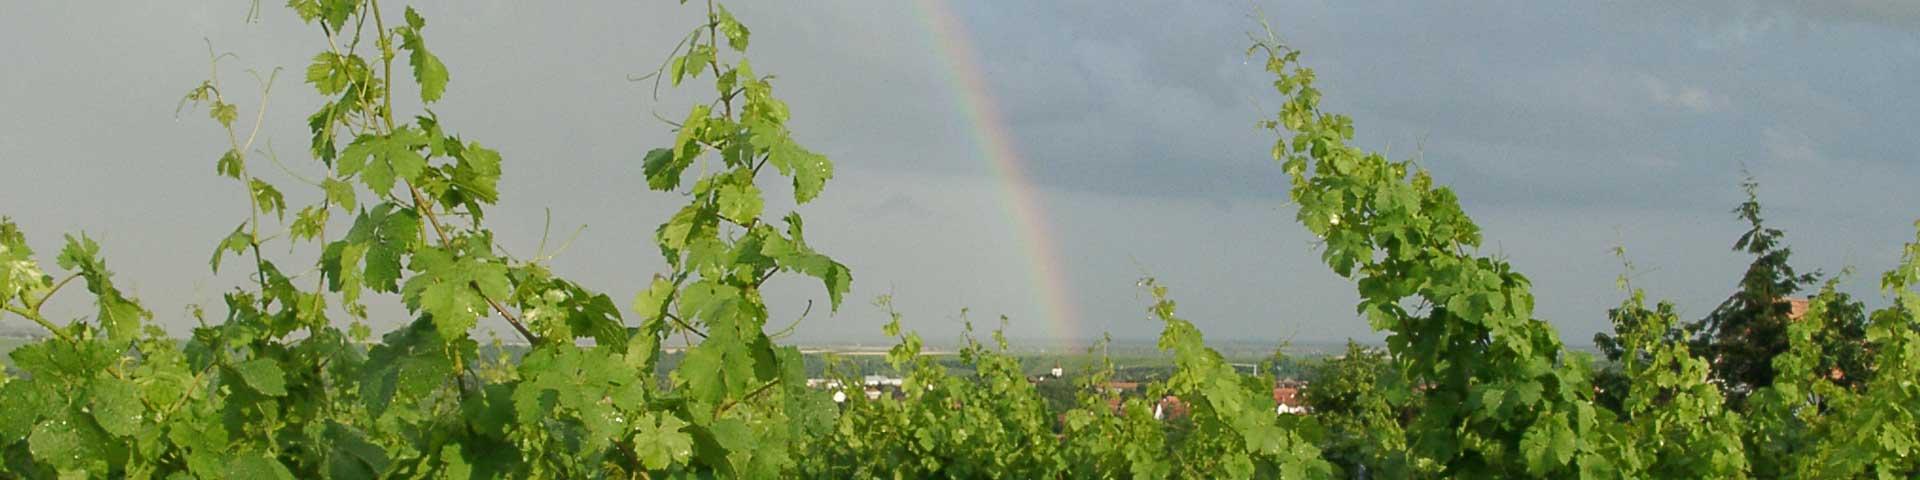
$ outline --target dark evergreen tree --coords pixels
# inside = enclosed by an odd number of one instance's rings
[[[1798,273],[1789,263],[1792,250],[1783,243],[1783,231],[1764,225],[1757,193],[1758,183],[1749,175],[1742,184],[1748,199],[1732,211],[1751,226],[1732,247],[1755,256],[1739,281],[1736,291],[1705,318],[1687,327],[1694,336],[1692,350],[1707,359],[1711,366],[1711,378],[1719,383],[1729,402],[1736,407],[1743,404],[1746,396],[1755,390],[1772,384],[1774,377],[1772,358],[1788,349],[1786,330],[1793,308],[1789,298],[1818,280],[1819,272]]]
[[[1865,305],[1842,292],[1835,292],[1823,315],[1818,318],[1805,318],[1800,321],[1816,321],[1821,322],[1813,338],[1822,349],[1815,372],[1844,387],[1852,388],[1864,385],[1873,375],[1871,365],[1873,349],[1866,339],[1867,315]]]

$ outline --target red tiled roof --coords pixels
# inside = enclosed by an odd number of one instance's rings
[[[1158,405],[1160,411],[1164,413],[1164,419],[1169,419],[1186,417],[1189,412],[1189,406],[1176,396],[1168,395],[1161,400]]]
[[[1790,307],[1788,315],[1789,319],[1797,320],[1806,314],[1810,307],[1810,302],[1808,299],[1796,298],[1787,298],[1782,301],[1789,303]]]
[[[1278,404],[1290,407],[1301,407],[1304,399],[1299,393],[1299,390],[1294,387],[1283,386],[1274,388],[1272,393],[1274,401]]]

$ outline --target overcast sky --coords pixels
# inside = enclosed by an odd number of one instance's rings
[[[1620,299],[1611,247],[1622,244],[1640,268],[1634,282],[1696,319],[1725,297],[1750,259],[1728,249],[1745,226],[1727,211],[1739,202],[1742,165],[1758,177],[1769,223],[1784,230],[1801,269],[1859,269],[1842,286],[1878,306],[1877,274],[1893,265],[1920,212],[1920,94],[1920,3],[1897,1],[1350,2],[1257,1],[1276,31],[1318,71],[1326,108],[1353,116],[1362,146],[1419,161],[1453,187],[1485,232],[1484,253],[1505,257],[1533,279],[1540,317],[1553,322],[1570,344],[1587,344]],[[1183,313],[1214,339],[1311,341],[1379,338],[1353,315],[1354,287],[1321,265],[1310,234],[1293,222],[1283,175],[1267,154],[1274,137],[1253,127],[1279,103],[1259,62],[1244,57],[1253,6],[1243,2],[951,2],[952,19],[965,30],[1051,228],[1083,335],[1152,338],[1137,277],[1154,274],[1171,287]],[[298,78],[324,37],[270,0],[257,24],[244,21],[250,2],[5,2],[0,11],[0,212],[20,222],[50,268],[63,232],[85,231],[97,238],[120,279],[178,333],[192,325],[185,304],[214,306],[242,273],[206,271],[212,245],[247,216],[242,190],[213,172],[225,135],[199,111],[174,114],[179,96],[208,76],[207,45],[238,56],[220,63],[229,91],[245,92],[249,69],[284,67],[261,134],[293,171],[317,177],[321,167],[305,154],[305,119],[321,102]],[[850,305],[834,316],[817,307],[799,329],[801,342],[877,338],[884,316],[866,301],[890,291],[912,327],[940,342],[954,337],[962,306],[980,323],[1009,315],[1011,335],[1039,342],[1054,334],[1001,184],[976,141],[941,40],[930,31],[925,5],[902,1],[737,2],[731,9],[752,29],[755,72],[777,75],[775,94],[791,103],[797,138],[836,161],[836,175],[821,200],[803,207],[810,242],[853,268]],[[685,200],[644,188],[642,154],[671,140],[671,128],[653,117],[680,118],[705,83],[659,97],[627,78],[653,70],[702,12],[670,1],[425,1],[427,42],[453,72],[448,94],[435,108],[449,130],[503,152],[502,204],[487,218],[510,250],[532,251],[550,207],[556,236],[590,225],[556,263],[556,271],[611,294],[621,306],[663,265],[650,233]],[[811,280],[788,279],[770,288],[777,324],[821,292]],[[318,197],[264,161],[253,165],[300,206]],[[86,314],[86,295],[67,292],[49,308],[69,317]],[[235,94],[248,118],[258,95]],[[390,300],[382,329],[399,323]],[[279,258],[311,262],[305,249]]]

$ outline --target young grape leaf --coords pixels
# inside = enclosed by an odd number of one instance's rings
[[[329,178],[322,181],[322,185],[327,201],[344,209],[351,211],[357,209],[354,187],[350,184],[333,178]]]
[[[461,192],[484,203],[490,204],[498,201],[498,183],[501,173],[501,158],[498,152],[483,147],[477,142],[471,142],[455,151],[457,162],[452,170],[453,183],[460,187]]]
[[[426,103],[437,102],[444,94],[449,78],[447,68],[436,55],[432,54],[425,46],[423,37],[419,32],[425,25],[425,20],[409,5],[405,12],[408,27],[402,30],[402,48],[410,52],[409,59],[416,81],[420,86],[421,100]]]
[[[99,256],[99,246],[90,238],[83,234],[77,238],[71,235],[66,236],[67,242],[58,259],[58,264],[63,268],[77,271],[86,281],[89,290],[96,296],[95,302],[99,309],[97,319],[111,341],[122,345],[131,342],[137,334],[144,319],[151,318],[151,313],[146,310],[135,300],[124,296],[115,286],[111,279],[112,274]]]
[[[261,393],[271,396],[283,396],[287,394],[284,375],[283,371],[273,359],[267,358],[258,358],[232,365],[232,371],[248,386]]]
[[[132,381],[110,377],[101,377],[94,380],[91,385],[93,395],[91,413],[102,429],[115,436],[126,437],[132,436],[139,431],[147,412],[139,397],[137,387]]]
[[[415,252],[407,268],[418,273],[407,280],[401,292],[406,305],[411,311],[428,313],[442,336],[450,338],[461,336],[475,325],[479,316],[490,307],[488,299],[505,299],[510,293],[506,275],[508,270],[504,264],[464,255],[433,247],[426,247]]]
[[[338,173],[342,178],[359,174],[362,182],[378,195],[384,195],[391,191],[396,181],[415,181],[425,170],[428,164],[418,151],[428,145],[428,139],[424,133],[411,126],[400,126],[387,135],[361,134],[343,151],[338,159]]]
[[[235,228],[216,248],[210,261],[210,265],[213,272],[218,273],[224,254],[230,252],[237,254],[243,254],[248,246],[252,244],[252,237],[245,232],[246,223],[242,223]]]
[[[224,473],[224,478],[243,479],[278,479],[291,480],[295,478],[286,466],[268,455],[256,453],[241,453],[235,455],[227,461]]]
[[[680,430],[688,424],[671,414],[660,414],[648,413],[639,419],[633,441],[635,453],[647,468],[653,470],[660,470],[676,463],[684,462],[692,453],[692,438]]]

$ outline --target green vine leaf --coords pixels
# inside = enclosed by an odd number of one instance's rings
[[[212,270],[216,273],[218,272],[223,258],[226,253],[243,254],[252,243],[252,236],[245,231],[247,224],[243,223],[238,226],[218,244],[209,262]]]
[[[424,133],[410,126],[399,126],[392,133],[384,135],[364,134],[359,136],[342,152],[338,160],[338,171],[341,177],[350,177],[358,174],[365,185],[377,194],[383,195],[392,190],[396,180],[412,182],[420,178],[427,166],[425,158],[418,151],[428,145],[428,138]]]
[[[141,403],[138,386],[127,380],[108,377],[96,379],[90,386],[92,390],[91,413],[100,426],[111,435],[122,437],[130,437],[141,431],[144,421],[147,417],[145,406]]]
[[[327,202],[349,211],[357,209],[356,192],[351,184],[333,178],[329,178],[322,181],[322,186]]]
[[[260,393],[272,396],[283,396],[287,394],[284,372],[280,368],[272,359],[260,358],[232,365],[233,372],[247,385]]]
[[[410,52],[409,59],[416,81],[420,87],[421,101],[428,103],[436,102],[444,95],[449,78],[448,70],[441,60],[427,49],[419,32],[425,25],[425,21],[410,5],[405,12],[407,27],[402,30],[402,48]]]
[[[682,431],[688,424],[671,415],[648,414],[640,419],[633,441],[635,455],[639,457],[648,470],[661,470],[675,464],[684,462],[692,455],[692,437]]]
[[[457,255],[453,252],[433,247],[426,247],[415,251],[407,268],[417,273],[407,280],[401,292],[409,310],[429,314],[442,336],[451,338],[463,335],[476,324],[479,316],[490,308],[488,299],[504,299],[510,295],[510,287],[506,277],[508,270],[505,265],[472,255]]]
[[[126,296],[117,288],[111,279],[112,275],[99,255],[99,245],[84,234],[78,237],[67,235],[67,242],[58,259],[58,264],[63,268],[74,270],[85,279],[90,292],[94,294],[98,311],[96,318],[107,334],[107,338],[117,344],[124,344],[132,341],[139,331],[144,320],[151,318],[151,314],[135,300]]]
[[[722,5],[718,5],[717,27],[720,33],[728,39],[729,46],[737,52],[743,52],[748,48],[750,32],[747,27],[738,22],[732,14]]]

